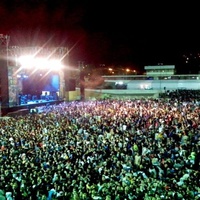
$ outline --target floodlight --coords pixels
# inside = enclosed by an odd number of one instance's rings
[[[44,58],[37,58],[35,59],[34,60],[34,67],[38,69],[48,68],[48,60]]]
[[[49,60],[48,67],[53,70],[58,70],[62,68],[63,66],[61,62],[59,61],[61,60]]]
[[[34,62],[32,61],[34,61],[34,57],[32,56],[28,56],[30,55],[26,56],[23,56],[19,57],[19,59],[18,60],[20,64],[23,68],[27,68],[32,67]]]
[[[63,66],[60,60],[52,59],[50,60],[46,58],[35,58],[34,56],[30,56],[30,55],[28,56],[22,56],[19,58],[19,62],[22,68],[33,68],[33,67],[37,69],[45,69],[56,70],[60,70]]]

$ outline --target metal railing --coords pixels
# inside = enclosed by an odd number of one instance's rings
[[[145,75],[109,75],[111,76],[107,75],[102,76],[106,82],[107,79],[108,80],[114,80],[112,81],[117,80],[200,80],[200,74],[193,74],[187,75],[189,74],[185,74],[183,75],[170,75],[172,76],[166,75],[151,76]]]

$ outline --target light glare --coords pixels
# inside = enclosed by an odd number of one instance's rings
[[[22,56],[19,58],[19,62],[22,68],[30,68],[43,69],[58,70],[62,68],[63,66],[60,60],[53,59],[41,58],[35,58],[32,56]]]

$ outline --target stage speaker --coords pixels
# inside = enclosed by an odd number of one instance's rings
[[[76,89],[76,80],[74,79],[69,79],[65,81],[65,85],[66,91],[75,91]]]

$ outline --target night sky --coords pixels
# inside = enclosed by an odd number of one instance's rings
[[[183,3],[179,4],[171,3],[165,4],[163,1],[162,4],[152,3],[152,1],[140,1],[136,3],[133,1],[126,1],[82,0],[0,0],[0,33],[7,34],[11,36],[10,46],[33,46],[38,45],[57,46],[67,46],[70,50],[70,63],[75,66],[78,65],[78,60],[88,64],[93,64],[97,66],[101,64],[120,66],[131,66],[136,68],[143,69],[145,65],[157,65],[158,63],[169,64],[175,64],[179,72],[189,72],[188,68],[184,63],[183,54],[200,53],[200,36],[199,25],[200,17],[197,5],[190,3]],[[191,67],[196,68],[200,65],[198,63]]]

